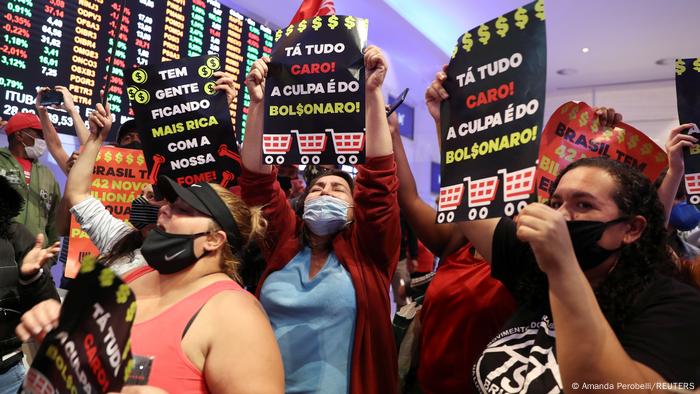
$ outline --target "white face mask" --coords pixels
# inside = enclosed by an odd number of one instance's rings
[[[47,145],[44,139],[38,138],[34,138],[34,146],[24,146],[25,152],[29,159],[37,159],[43,155],[46,151]]]
[[[353,206],[340,199],[325,195],[307,201],[304,208],[303,219],[312,232],[317,235],[323,236],[333,234],[338,232],[349,223],[348,219],[348,209]]]

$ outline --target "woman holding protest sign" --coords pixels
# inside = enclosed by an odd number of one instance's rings
[[[399,212],[396,202],[397,178],[381,88],[387,69],[386,60],[378,48],[371,46],[364,52],[366,105],[366,164],[359,166],[354,188],[352,177],[341,171],[332,171],[312,180],[300,200],[303,205],[303,218],[297,217],[276,180],[276,169],[262,163],[262,130],[265,83],[269,58],[256,60],[246,81],[251,97],[251,103],[242,155],[244,169],[241,178],[242,196],[248,205],[262,205],[269,224],[267,240],[262,246],[268,265],[256,291],[272,322],[283,355],[287,391],[321,392],[396,393],[397,361],[390,322],[389,285],[398,258],[400,235]]]
[[[237,197],[218,185],[201,183],[185,188],[166,177],[161,177],[158,186],[168,203],[161,207],[155,228],[146,235],[140,250],[150,268],[137,277],[132,276],[129,283],[137,299],[137,312],[131,335],[132,353],[153,359],[148,384],[172,392],[193,393],[220,392],[281,393],[283,389],[283,373],[280,355],[269,322],[258,302],[235,282],[242,251],[252,240],[261,237],[266,226],[259,209],[249,208]],[[90,118],[92,133],[69,177],[81,177],[84,163],[93,161],[111,126],[110,113],[99,105]],[[30,335],[41,336],[56,325],[58,304],[45,302],[23,316],[22,323],[17,329],[18,335],[26,340]]]

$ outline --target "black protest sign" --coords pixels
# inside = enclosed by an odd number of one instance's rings
[[[368,20],[360,18],[331,15],[302,21],[277,32],[265,89],[265,111],[263,141],[263,156],[266,164],[320,163],[335,164],[364,162],[365,114],[365,74],[363,52],[367,42]]]
[[[690,123],[700,125],[700,58],[692,59],[676,59],[675,67],[676,71],[676,86],[677,102],[679,118],[681,124]],[[700,205],[700,145],[696,145],[692,147],[684,149],[685,177],[685,183],[690,202],[696,205]],[[700,139],[700,130],[696,128],[687,131],[691,135]]]
[[[538,0],[499,17],[467,32],[459,39],[448,67],[445,88],[451,97],[441,104],[441,134],[442,138],[441,175],[437,223],[482,219],[515,214],[534,198],[534,183],[539,137],[543,123],[546,71],[546,44],[544,0]]]
[[[63,304],[58,326],[48,334],[42,343],[23,384],[22,393],[96,393],[119,392],[130,373],[133,363],[130,346],[130,333],[136,310],[135,298],[129,287],[110,269],[98,263],[92,258],[86,258]]]
[[[204,56],[162,63],[135,69],[131,72],[128,92],[135,115],[136,124],[141,135],[143,149],[150,174],[150,183],[155,183],[158,175],[167,175],[184,186],[199,182],[221,183],[226,188],[234,185],[240,172],[240,160],[225,92],[216,90],[214,72],[221,70],[221,62],[217,56]]]

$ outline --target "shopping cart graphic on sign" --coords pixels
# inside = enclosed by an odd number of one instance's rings
[[[469,208],[468,215],[469,220],[482,219],[486,218],[488,214],[488,205],[495,199],[499,183],[499,177],[496,175],[489,177],[473,180],[469,177],[464,178],[464,182],[468,182],[468,204]],[[476,207],[482,207],[477,210]]]
[[[509,203],[505,205],[504,212],[507,216],[512,216],[516,211],[516,205],[512,201],[521,201],[517,203],[517,212],[519,212],[527,205],[527,201],[534,191],[535,181],[534,183],[536,168],[537,167],[533,166],[520,170],[509,172],[505,169],[498,170],[498,174],[503,174],[504,182],[503,201]]]
[[[297,130],[291,130],[291,133],[296,134],[297,138],[298,149],[301,156],[300,160],[302,164],[308,164],[310,160],[314,164],[318,164],[320,161],[320,155],[325,150],[327,139],[327,135],[324,133],[301,133]]]
[[[692,173],[690,174],[685,174],[685,184],[687,191],[688,196],[689,194],[689,202],[695,205],[700,204],[700,187],[700,173]]]
[[[437,218],[438,223],[453,222],[455,214],[454,211],[458,208],[461,203],[464,191],[464,184],[460,183],[455,185],[441,187],[439,192],[438,207],[439,212]]]
[[[292,138],[291,134],[263,134],[263,153],[268,156],[264,157],[265,164],[271,164],[275,163],[280,164],[284,164],[284,154],[290,151]],[[271,155],[279,155],[276,157]]]
[[[327,129],[324,131],[331,133],[333,141],[334,148],[337,155],[337,164],[345,164],[346,158],[344,155],[348,155],[347,160],[350,164],[355,164],[359,161],[357,155],[363,150],[365,139],[365,134],[362,132],[352,132],[338,133],[333,130],[335,129]]]

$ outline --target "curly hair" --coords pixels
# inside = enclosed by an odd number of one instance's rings
[[[655,275],[662,274],[677,276],[677,270],[672,262],[667,241],[667,235],[663,220],[663,206],[658,198],[656,186],[638,170],[608,158],[597,157],[581,159],[570,164],[557,176],[550,190],[550,194],[554,192],[563,176],[572,170],[581,167],[597,168],[603,170],[613,178],[617,187],[613,195],[613,199],[622,215],[632,217],[638,215],[645,218],[646,226],[638,240],[631,244],[624,246],[620,251],[616,267],[594,291],[599,305],[611,326],[617,332],[623,330],[625,321],[638,296],[644,291]],[[516,297],[528,304],[537,305],[548,304],[547,276],[539,270],[535,263],[527,268],[525,279],[516,288]]]

